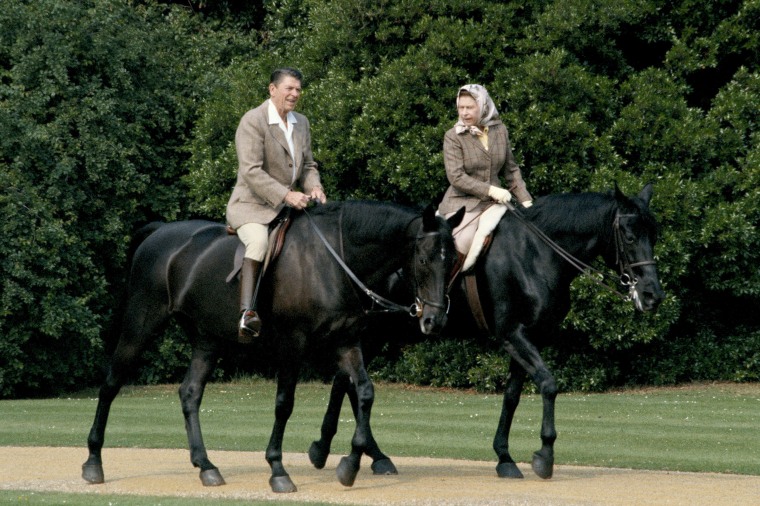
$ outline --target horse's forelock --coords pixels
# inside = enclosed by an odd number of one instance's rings
[[[641,194],[629,197],[622,195],[617,198],[619,209],[622,214],[634,214],[638,215],[642,222],[648,233],[656,237],[657,231],[657,224],[654,216],[649,207],[649,198],[651,198],[651,189],[649,184],[642,193],[646,193],[647,188],[649,190],[647,194],[643,196]]]

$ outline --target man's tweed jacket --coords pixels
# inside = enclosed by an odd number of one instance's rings
[[[269,124],[268,115],[269,99],[259,106],[247,112],[241,119],[235,136],[238,162],[237,180],[227,206],[226,218],[229,225],[236,229],[246,223],[267,224],[273,220],[284,206],[283,200],[289,190],[298,189],[308,194],[314,187],[321,187],[320,178],[311,150],[310,126],[306,116],[292,112],[296,119],[293,132],[293,141],[295,153],[291,156],[285,135],[279,124]]]

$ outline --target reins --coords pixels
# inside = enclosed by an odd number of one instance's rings
[[[366,295],[376,304],[383,308],[387,312],[405,312],[413,317],[420,317],[422,313],[423,307],[423,301],[416,297],[415,303],[408,307],[398,304],[383,297],[366,286],[354,273],[330,244],[306,208],[303,210],[316,234],[340,266],[349,277],[359,288]],[[444,308],[444,305],[427,301],[424,302],[435,307]],[[343,210],[341,208],[341,219]],[[418,235],[417,239],[423,237]]]
[[[649,260],[631,263],[626,254],[624,246],[624,241],[619,225],[619,220],[621,216],[634,216],[629,214],[622,215],[617,211],[613,225],[615,237],[616,261],[620,271],[620,276],[619,280],[622,285],[629,287],[627,296],[604,282],[608,275],[579,260],[565,250],[550,238],[541,230],[532,223],[526,220],[522,213],[512,205],[507,204],[509,211],[524,225],[534,233],[562,258],[584,275],[590,278],[596,284],[616,295],[625,301],[635,301],[638,305],[638,294],[635,289],[638,279],[632,271],[633,267],[656,264],[655,260]]]

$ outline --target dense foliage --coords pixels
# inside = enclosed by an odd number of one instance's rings
[[[269,71],[280,64],[301,67],[306,77],[300,109],[311,119],[314,148],[330,198],[374,198],[414,204],[432,200],[447,187],[441,157],[442,135],[455,122],[454,98],[457,87],[467,82],[485,83],[498,105],[532,194],[610,189],[616,181],[627,193],[638,192],[646,181],[655,182],[654,210],[661,224],[657,266],[668,297],[656,315],[642,316],[584,279],[573,285],[573,307],[558,344],[546,352],[563,388],[593,390],[626,383],[671,383],[699,379],[760,380],[760,320],[754,310],[760,300],[760,132],[760,0],[678,1],[518,0],[503,3],[484,0],[289,0],[202,2],[12,0],[0,16],[0,208],[4,219],[0,240],[0,396],[47,394],[88,384],[96,378],[111,310],[118,302],[128,237],[136,225],[150,219],[174,220],[199,215],[220,221],[236,168],[233,138],[239,116],[265,98]],[[380,357],[373,368],[386,378],[497,390],[507,360],[495,350],[463,338],[461,342],[417,344]],[[178,329],[172,329],[154,351],[142,381],[175,380],[182,372],[186,346]]]

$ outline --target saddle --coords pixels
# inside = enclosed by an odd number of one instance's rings
[[[262,268],[261,276],[263,276],[271,262],[275,260],[282,250],[287,230],[292,222],[291,208],[286,208],[270,223],[269,230],[269,244]],[[227,284],[238,275],[241,269],[245,252],[245,246],[241,241],[236,249],[233,264],[233,268],[226,278]],[[236,230],[227,225],[227,233],[230,235],[237,235]]]

